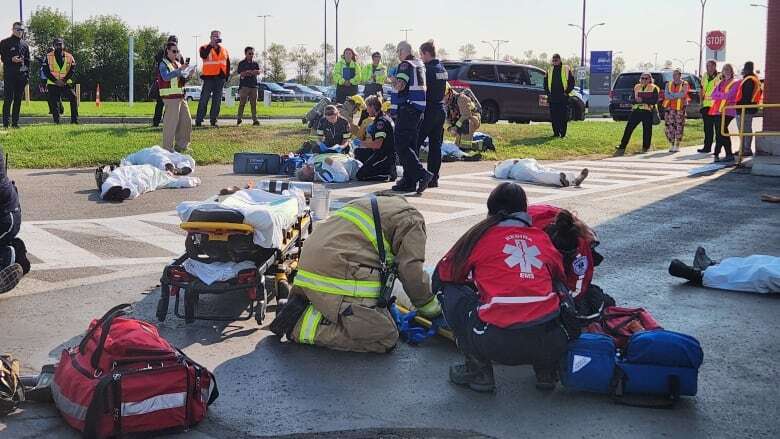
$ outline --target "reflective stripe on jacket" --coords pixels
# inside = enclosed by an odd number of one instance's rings
[[[675,85],[673,81],[668,81],[666,85],[663,103],[664,108],[676,110],[681,110],[687,105],[689,100],[688,93],[689,88],[687,81],[682,81],[679,85]],[[682,97],[670,99],[669,96],[673,93],[677,94],[682,92],[684,93]]]
[[[230,74],[227,70],[227,60],[229,60],[229,54],[227,50],[223,45],[219,44],[220,49],[218,53],[214,48],[209,48],[208,57],[202,60],[202,76],[216,77],[221,74],[226,77]],[[201,49],[205,48],[208,45],[203,45]]]
[[[706,73],[701,77],[702,87],[702,107],[705,108],[711,107],[713,103],[712,94],[715,89],[722,79],[721,74],[716,73],[712,79],[709,79],[709,75]]]
[[[737,89],[732,90],[736,85],[739,89],[739,81],[733,79],[725,84],[723,80],[720,82],[713,92],[713,103],[709,111],[709,115],[720,115],[725,111],[727,115],[734,116],[736,115],[736,110],[732,108],[727,110],[726,105],[734,105],[736,102],[736,97]]]
[[[75,63],[73,56],[69,52],[63,51],[63,66],[58,65],[54,51],[47,53],[47,60],[50,72],[57,80],[63,80],[69,71]],[[47,84],[52,85],[56,82],[47,79]],[[72,79],[67,82],[72,83]]]
[[[412,69],[411,77],[405,73],[399,72],[397,78],[403,80],[407,83],[407,91],[399,93],[402,103],[408,103],[418,110],[424,111],[426,107],[426,94],[425,71],[425,67],[421,60],[414,58],[402,61],[411,65]]]
[[[162,75],[158,75],[158,79],[157,79],[160,97],[163,98],[178,98],[184,95],[182,86],[183,82],[178,75],[167,81],[163,79]],[[174,63],[167,59],[163,59],[162,61],[170,73],[180,68],[178,62]]]
[[[753,81],[753,93],[750,99],[751,104],[757,104],[761,103],[763,95],[762,86],[761,82],[756,76],[752,75],[747,75],[740,83],[739,90],[738,90],[735,98],[736,102],[740,102],[743,97],[743,85],[748,81]]]
[[[560,70],[561,84],[565,95],[568,87],[568,82],[569,76],[571,72],[571,68],[567,65],[562,65]],[[552,93],[552,85],[553,79],[554,65],[547,69],[547,89]]]
[[[644,86],[641,84],[636,84],[634,87],[634,91],[635,95],[638,93],[656,92],[655,93],[659,92],[659,88],[654,84],[649,84]],[[643,103],[635,103],[632,108],[635,110],[643,110],[652,111],[654,106],[657,104],[653,103],[651,104]]]
[[[375,67],[371,62],[362,68],[362,82],[367,85],[370,84],[377,84],[381,85],[385,83],[387,78],[387,70],[384,65],[380,64]]]
[[[362,72],[359,64],[354,60],[348,63],[347,63],[342,56],[333,67],[332,76],[333,81],[337,86],[345,84],[346,80],[350,80],[351,85],[355,85],[361,81]]]

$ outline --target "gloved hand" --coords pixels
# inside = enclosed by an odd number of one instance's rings
[[[421,316],[429,319],[433,319],[441,315],[442,311],[441,306],[436,296],[434,296],[429,302],[422,306],[417,308],[417,313]]]

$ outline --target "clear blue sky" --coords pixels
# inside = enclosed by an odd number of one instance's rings
[[[494,39],[510,40],[500,52],[521,56],[526,50],[567,55],[580,54],[580,32],[566,24],[581,22],[582,0],[471,0],[342,0],[339,9],[339,47],[367,45],[379,50],[386,42],[398,42],[402,37],[401,28],[411,28],[408,39],[415,45],[432,37],[452,55],[456,55],[458,47],[468,42],[476,44],[480,56],[492,54],[491,48],[479,41]],[[206,41],[209,30],[215,28],[223,31],[223,40],[233,55],[238,56],[245,45],[263,46],[262,22],[256,15],[268,13],[268,43],[278,42],[288,46],[303,44],[310,50],[319,47],[323,40],[323,0],[254,1],[250,0],[221,1],[191,0],[187,1],[133,0],[74,0],[76,21],[100,14],[117,14],[132,26],[153,25],[165,32],[177,34],[186,56],[194,53],[193,35],[201,34],[200,43]],[[592,31],[588,45],[588,49],[621,51],[629,69],[641,62],[654,62],[656,52],[659,64],[674,59],[687,60],[687,70],[693,70],[698,61],[698,48],[685,40],[698,40],[700,8],[699,0],[655,0],[647,3],[634,0],[589,0],[586,26],[601,22],[607,24]],[[718,29],[728,31],[727,60],[737,64],[752,59],[763,72],[766,25],[766,8],[749,7],[749,3],[765,3],[765,0],[708,0],[705,19],[705,30]],[[70,13],[72,0],[24,1],[24,17],[40,6],[49,6]],[[3,0],[0,23],[6,23],[9,35],[11,23],[18,17],[18,1]],[[333,0],[328,0],[328,41],[334,44],[335,28]]]

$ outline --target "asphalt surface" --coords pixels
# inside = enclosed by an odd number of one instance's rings
[[[689,149],[675,156],[659,153],[593,164],[572,162],[555,165],[574,168],[589,165],[592,180],[578,190],[570,188],[552,191],[525,185],[533,201],[547,201],[573,210],[598,231],[605,260],[593,280],[622,305],[647,307],[664,327],[693,335],[701,341],[706,358],[699,375],[699,396],[685,399],[672,411],[615,406],[608,397],[558,389],[551,393],[536,392],[531,367],[496,367],[497,394],[480,395],[447,383],[447,368],[462,358],[447,340],[433,339],[416,348],[402,344],[389,355],[352,354],[281,343],[253,322],[197,322],[189,326],[171,315],[159,328],[169,340],[216,373],[221,395],[206,420],[185,437],[409,438],[414,437],[468,438],[565,437],[778,437],[777,404],[780,392],[776,385],[780,348],[775,336],[780,329],[780,299],[772,296],[710,290],[686,285],[665,272],[672,257],[690,261],[697,246],[703,245],[714,258],[780,253],[780,207],[759,201],[760,193],[780,193],[780,179],[753,176],[734,168],[689,178],[686,171],[707,161]],[[134,303],[134,315],[153,321],[162,262],[121,266],[61,268],[44,258],[38,262],[49,269],[31,273],[16,290],[0,298],[0,347],[21,357],[27,371],[34,371],[75,342],[91,320],[119,302]],[[152,253],[146,242],[110,233],[99,234],[75,219],[96,219],[170,212],[178,201],[205,198],[221,187],[243,182],[247,177],[234,177],[227,166],[196,169],[205,183],[196,189],[154,192],[122,205],[96,202],[91,171],[11,171],[21,190],[25,221],[104,258],[123,248],[124,256],[170,258],[171,254]],[[444,165],[450,181],[442,193],[426,192],[418,203],[428,222],[427,263],[434,264],[462,233],[483,216],[475,206],[489,193],[489,163]],[[0,437],[76,437],[50,406],[34,404],[0,422]],[[238,311],[242,301],[207,297],[201,304],[207,310]],[[174,233],[172,222],[156,216],[146,222]],[[370,188],[339,188],[333,193],[343,199]],[[465,195],[461,191],[479,191],[479,195]]]

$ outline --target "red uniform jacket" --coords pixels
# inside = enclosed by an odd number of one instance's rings
[[[491,228],[480,238],[467,261],[470,279],[455,279],[452,275],[451,258],[446,255],[439,264],[438,273],[443,282],[463,283],[472,281],[478,289],[481,305],[478,310],[481,321],[503,328],[515,325],[529,326],[546,321],[557,316],[559,309],[559,298],[553,287],[552,277],[563,278],[564,271],[561,256],[544,231],[530,226],[530,216],[522,213]]]
[[[565,275],[564,282],[574,298],[578,299],[585,296],[583,293],[587,291],[593,277],[594,269],[595,265],[592,247],[593,242],[584,237],[580,237],[576,254],[570,264],[565,264]],[[549,205],[533,205],[528,207],[528,213],[531,217],[533,226],[543,230],[549,225],[554,222],[556,216],[561,209],[557,207]]]

